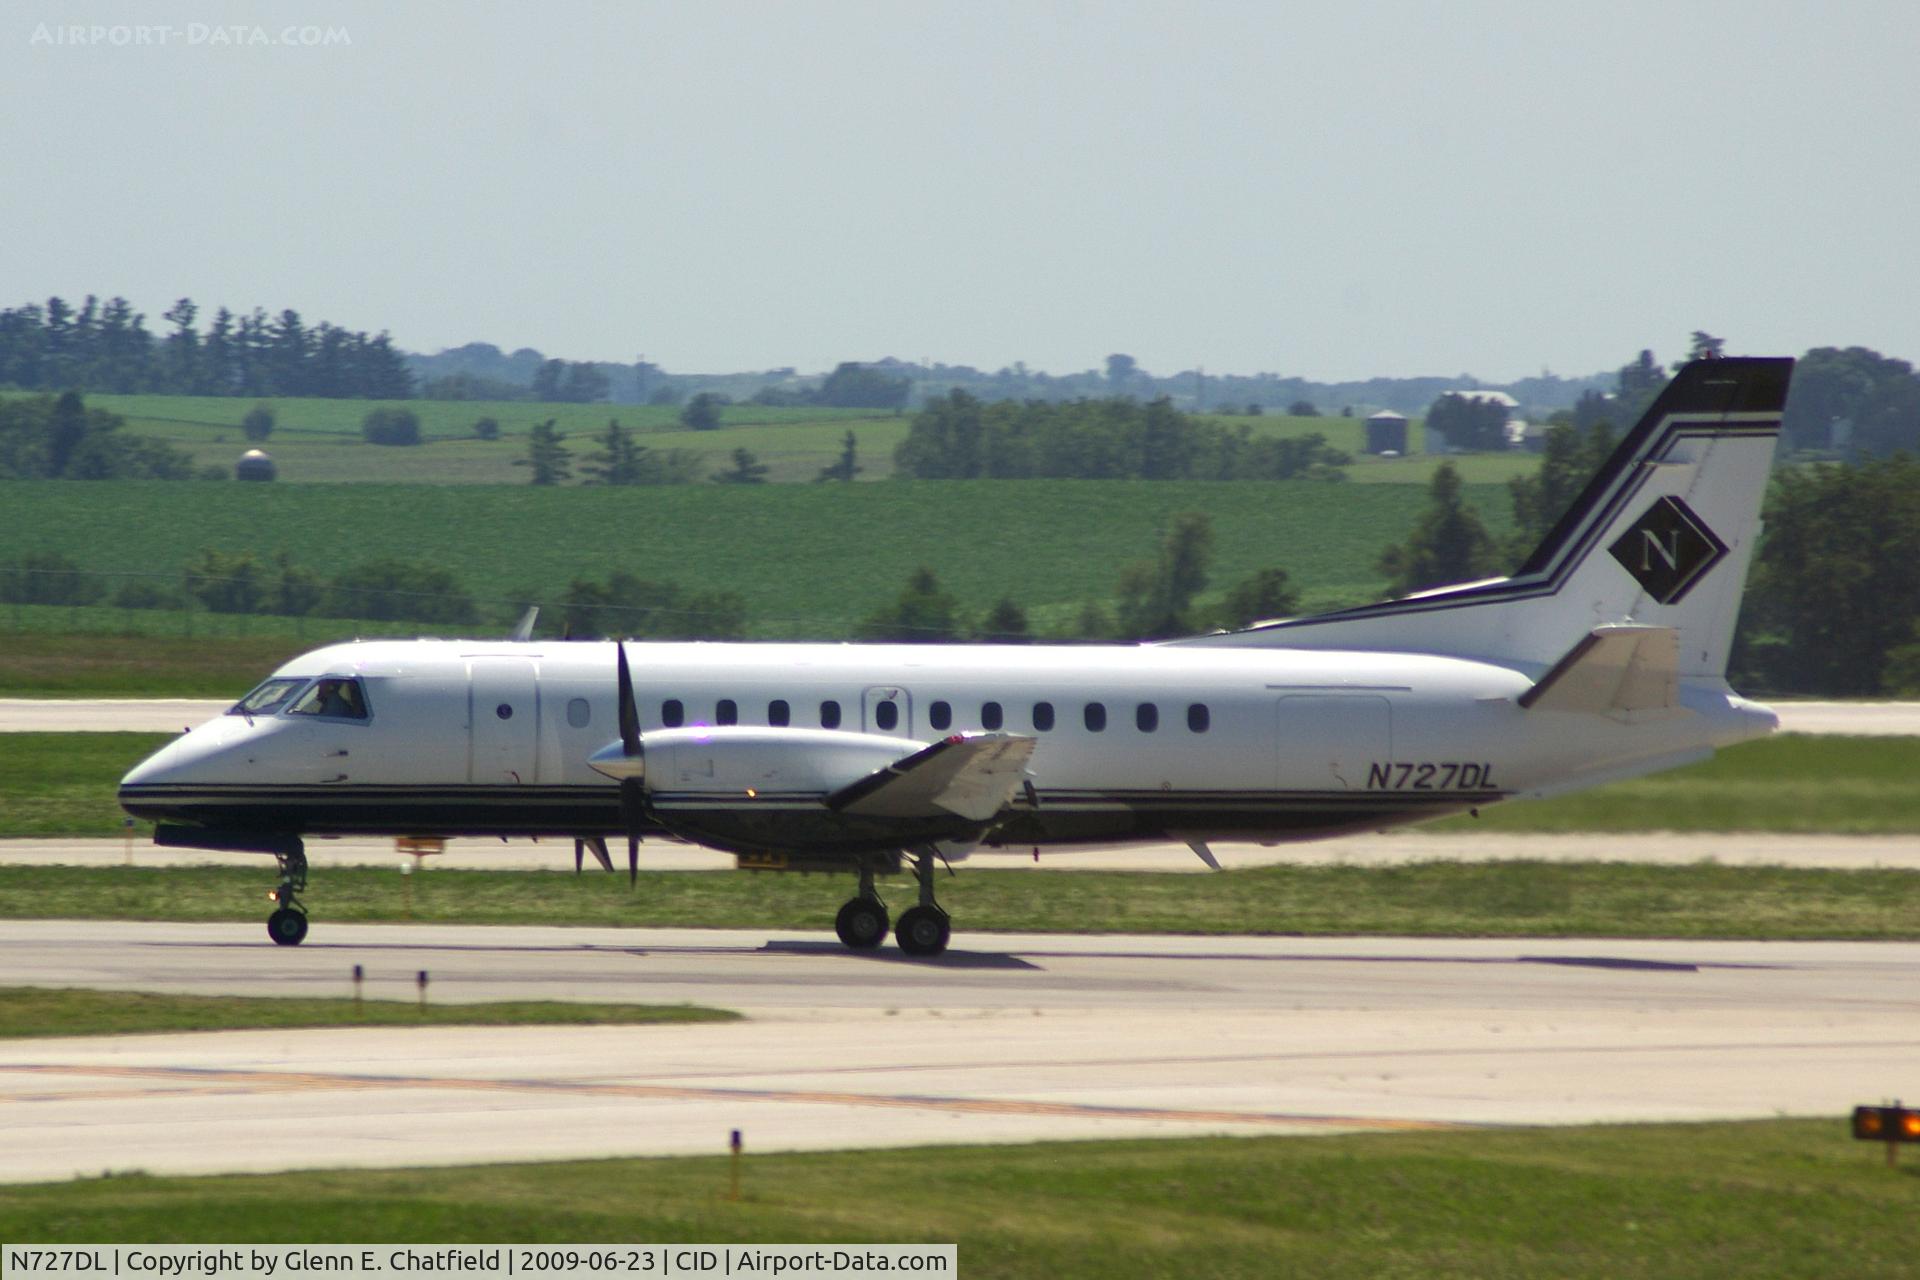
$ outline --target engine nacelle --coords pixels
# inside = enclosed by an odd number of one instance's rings
[[[641,755],[629,758],[618,741],[595,753],[588,763],[601,773],[614,778],[642,778],[651,793],[714,795],[828,795],[915,753],[926,744],[906,739],[833,730],[751,726],[699,726],[649,731],[640,735]]]

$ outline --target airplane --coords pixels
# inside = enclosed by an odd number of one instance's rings
[[[1778,727],[1773,711],[1733,693],[1725,673],[1793,363],[1777,358],[1717,358],[1684,365],[1529,558],[1512,575],[1226,632],[1139,645],[1047,646],[532,641],[528,622],[509,641],[383,640],[330,645],[291,660],[222,715],[175,740],[126,774],[117,794],[128,814],[154,821],[157,845],[270,853],[280,866],[269,937],[290,946],[307,936],[305,840],[346,835],[571,837],[611,869],[606,839],[625,836],[631,878],[642,839],[662,836],[733,853],[744,868],[853,872],[858,888],[835,918],[838,937],[856,951],[879,947],[891,930],[902,952],[930,958],[948,947],[952,923],[935,898],[935,867],[981,847],[1059,848],[1181,841],[1214,868],[1211,841],[1284,842],[1378,829],[1596,785],[1690,763]],[[918,901],[892,922],[874,879],[898,871],[910,857]]]

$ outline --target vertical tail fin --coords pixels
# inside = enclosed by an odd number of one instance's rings
[[[1760,515],[1793,362],[1784,358],[1723,358],[1685,365],[1513,577],[1438,589],[1401,599],[1185,642],[1234,646],[1382,649],[1480,658],[1537,670],[1551,665],[1594,628],[1625,625],[1674,629],[1678,637],[1678,676],[1723,676],[1748,569],[1760,531]]]

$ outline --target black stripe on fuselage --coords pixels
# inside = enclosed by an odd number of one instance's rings
[[[136,817],[223,830],[319,835],[562,835],[624,831],[616,792],[607,787],[415,787],[384,785],[276,787],[169,784],[121,789],[121,804]],[[1218,791],[1039,791],[1039,806],[1011,811],[995,831],[993,843],[1066,843],[1171,838],[1178,833],[1295,838],[1418,821],[1497,802],[1503,791]],[[667,793],[651,798],[665,824],[690,821],[696,816],[826,817],[825,796],[722,797]],[[666,834],[666,827],[649,821],[640,834]]]

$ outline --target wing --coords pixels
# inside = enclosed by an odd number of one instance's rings
[[[1001,812],[1023,785],[1036,742],[1034,738],[1000,734],[949,737],[842,788],[826,799],[830,810],[866,817],[921,818],[954,815],[983,823]]]

